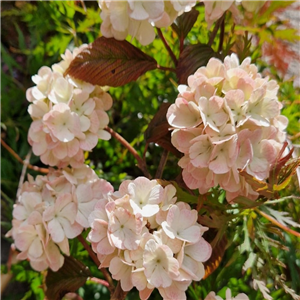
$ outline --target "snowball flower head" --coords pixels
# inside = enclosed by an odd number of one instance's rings
[[[192,280],[201,280],[205,275],[203,263],[211,256],[211,247],[201,235],[209,228],[204,227],[197,223],[197,211],[192,209],[188,204],[181,202],[176,202],[176,188],[170,184],[164,187],[155,180],[150,180],[144,177],[139,177],[134,180],[126,180],[120,186],[118,191],[98,201],[88,219],[91,229],[88,238],[101,263],[100,267],[108,267],[114,279],[120,280],[122,289],[127,292],[135,286],[138,290],[141,299],[148,299],[153,289],[157,288],[164,299],[186,299],[185,292]],[[190,272],[190,265],[193,265]]]
[[[13,229],[7,234],[13,238],[17,249],[21,251],[18,255],[18,259],[28,259],[33,269],[40,271],[44,270],[48,267],[55,271],[62,267],[64,260],[62,253],[69,255],[69,246],[68,239],[72,239],[79,235],[84,228],[89,228],[88,217],[92,212],[97,201],[106,197],[113,192],[113,188],[107,181],[98,178],[92,169],[83,164],[80,168],[59,170],[50,169],[49,173],[45,176],[39,176],[34,180],[30,175],[28,181],[23,184],[21,193],[18,200],[13,209]]]
[[[27,100],[31,103],[28,110],[33,120],[28,133],[28,140],[33,150],[34,154],[40,156],[42,162],[51,166],[57,166],[61,168],[71,165],[73,167],[79,167],[84,161],[84,151],[90,151],[97,145],[98,139],[109,140],[111,135],[103,129],[109,124],[109,118],[106,112],[112,105],[112,99],[110,95],[103,91],[101,87],[92,85],[88,83],[76,80],[68,76],[64,76],[64,73],[76,55],[88,46],[83,44],[80,48],[75,48],[72,52],[68,50],[62,56],[63,60],[50,68],[46,67],[42,67],[32,79],[36,86],[28,89],[26,93]]]
[[[188,79],[188,85],[179,87],[180,93],[175,101],[168,110],[167,115],[168,122],[173,128],[171,141],[176,148],[184,154],[178,163],[183,169],[183,178],[187,186],[192,189],[198,188],[200,193],[204,194],[212,187],[219,185],[226,191],[227,200],[231,201],[236,197],[242,195],[254,200],[259,196],[239,173],[241,169],[259,180],[264,180],[268,177],[270,169],[277,157],[285,139],[285,130],[287,123],[287,119],[279,114],[282,106],[277,97],[278,86],[276,82],[262,77],[255,66],[248,57],[240,64],[236,54],[224,58],[224,63],[217,59],[211,58],[206,67],[201,67],[192,75]]]

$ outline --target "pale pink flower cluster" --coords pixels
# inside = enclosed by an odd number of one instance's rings
[[[249,300],[248,296],[246,294],[242,293],[238,294],[236,297],[232,297],[232,295],[230,289],[227,289],[226,292],[226,300]],[[204,300],[223,300],[220,296],[216,296],[215,292],[210,292]]]
[[[193,280],[201,280],[205,274],[203,263],[211,256],[211,246],[203,239],[202,235],[208,228],[204,227],[197,223],[198,212],[185,203],[176,201],[176,188],[170,184],[163,188],[156,180],[150,180],[144,177],[139,177],[134,180],[127,180],[122,183],[118,191],[108,197],[104,197],[97,202],[94,210],[88,218],[91,228],[88,238],[101,263],[100,267],[108,267],[114,279],[120,280],[122,289],[127,292],[135,286],[139,292],[141,299],[148,299],[153,289],[157,288],[164,299],[186,299],[185,291]]]
[[[251,199],[256,199],[258,195],[238,172],[243,169],[249,174],[260,180],[266,179],[269,174],[270,167],[275,160],[281,148],[286,136],[284,131],[288,122],[287,118],[279,114],[282,105],[277,98],[278,85],[275,81],[264,78],[259,74],[255,65],[247,57],[240,65],[236,54],[226,57],[223,64],[219,59],[211,58],[206,67],[201,67],[192,75],[188,79],[188,86],[179,86],[180,93],[174,104],[171,105],[167,113],[168,122],[173,127],[172,138],[173,145],[184,154],[178,163],[183,169],[183,178],[187,186],[192,189],[198,188],[201,194],[206,193],[209,189],[218,185],[226,191],[228,202],[241,194]]]
[[[105,140],[110,139],[110,134],[104,130],[109,121],[108,115],[105,111],[111,108],[112,104],[112,99],[110,95],[102,90],[99,86],[94,86],[90,84],[76,80],[63,74],[75,56],[88,45],[84,45],[71,52],[68,49],[62,57],[63,59],[59,64],[54,64],[51,68],[44,66],[38,72],[32,79],[36,86],[28,89],[26,95],[28,101],[32,103],[29,107],[28,111],[33,120],[28,133],[28,140],[33,149],[33,153],[41,158],[42,163],[52,166],[65,167],[69,165],[76,167],[80,166],[84,161],[84,151],[91,151],[97,144],[99,138]]]
[[[151,1],[135,1],[130,0],[126,1],[121,1],[99,0],[99,5],[102,11],[100,15],[103,21],[101,25],[101,31],[103,35],[108,38],[113,37],[118,40],[124,40],[129,35],[138,40],[143,45],[148,45],[155,39],[155,32],[152,24],[159,28],[171,25],[177,16],[182,12],[190,10],[190,8],[196,4],[196,0],[187,0],[181,1],[175,0],[165,1],[161,0]]]
[[[229,9],[232,13],[234,18],[238,21],[243,18],[243,16],[238,9],[238,5],[241,4],[245,11],[251,13],[257,13],[262,6],[264,5],[267,0],[258,1],[238,0],[219,1],[209,0],[203,0],[205,7],[205,19],[208,25],[209,29],[213,23],[217,20]]]
[[[28,259],[33,269],[41,271],[49,267],[55,272],[62,267],[64,260],[62,253],[69,255],[69,244],[68,239],[74,238],[80,234],[84,228],[89,228],[88,217],[98,200],[106,197],[109,193],[113,192],[113,187],[107,181],[98,178],[94,171],[84,164],[80,168],[72,169],[66,168],[62,170],[57,170],[51,169],[47,176],[37,176],[35,180],[29,175],[28,180],[23,186],[17,204],[14,205],[13,212],[13,226],[8,235],[13,237],[16,248],[21,251],[16,258],[21,260]]]

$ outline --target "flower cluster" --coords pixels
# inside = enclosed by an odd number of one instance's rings
[[[108,38],[113,37],[118,40],[124,40],[129,35],[136,38],[143,45],[148,45],[155,39],[155,32],[151,23],[160,28],[162,27],[166,27],[172,24],[176,17],[181,13],[188,10],[195,5],[196,0],[191,0],[179,1],[175,0],[165,1],[161,0],[153,1],[118,1],[100,0],[99,3],[101,10],[101,17],[103,21],[101,28],[102,35]]]
[[[155,180],[150,180],[144,177],[139,177],[134,180],[127,180],[122,183],[118,191],[98,201],[93,211],[88,218],[91,228],[88,238],[101,263],[101,267],[108,267],[114,279],[120,280],[122,289],[127,292],[134,287],[138,288],[141,299],[148,299],[153,289],[157,288],[164,299],[186,299],[185,292],[192,280],[201,280],[204,275],[204,267],[202,263],[211,256],[211,246],[203,239],[202,235],[208,228],[204,227],[197,223],[198,213],[187,204],[182,202],[176,202],[176,188],[170,184],[164,188]]]
[[[104,130],[110,120],[106,112],[112,105],[112,99],[110,95],[102,90],[99,86],[95,86],[81,81],[75,80],[68,76],[63,75],[66,70],[73,59],[87,45],[75,49],[72,54],[68,49],[62,57],[63,59],[60,63],[54,64],[51,68],[44,66],[38,72],[32,79],[36,86],[28,89],[26,95],[28,101],[32,103],[29,107],[28,111],[33,120],[28,133],[28,140],[33,150],[34,154],[40,156],[42,163],[53,166],[65,167],[69,165],[76,167],[80,166],[84,161],[84,151],[91,151],[97,144],[99,138],[106,140],[110,139],[110,134]]]
[[[63,266],[64,258],[60,251],[69,256],[69,244],[68,239],[72,239],[81,233],[83,229],[89,227],[88,218],[98,200],[107,197],[105,196],[113,191],[113,187],[107,181],[98,178],[94,171],[84,164],[82,167],[74,169],[65,168],[64,170],[57,170],[51,169],[47,176],[39,176],[34,180],[30,175],[28,181],[24,183],[17,204],[14,205],[13,212],[12,230],[7,234],[13,237],[16,247],[20,252],[17,257],[19,260],[29,259],[32,268],[38,271],[41,271],[49,267],[54,271],[56,271]]]
[[[270,167],[275,161],[285,139],[285,129],[288,122],[287,118],[280,114],[281,104],[277,98],[278,85],[275,81],[264,78],[259,74],[255,65],[247,57],[240,65],[236,55],[226,56],[223,64],[219,59],[211,58],[206,67],[201,67],[192,75],[188,79],[188,86],[179,86],[179,95],[174,104],[170,106],[167,115],[168,122],[174,129],[172,133],[172,144],[185,155],[178,163],[183,169],[183,178],[187,186],[192,189],[198,188],[200,193],[205,193],[212,187],[219,186],[226,190],[227,200],[230,201],[241,194],[251,199],[256,199],[258,195],[238,172],[243,169],[249,174],[260,180],[266,179],[269,174]]]
[[[230,289],[227,289],[226,292],[226,300],[249,300],[248,296],[247,295],[243,293],[239,294],[235,297],[232,297]],[[217,295],[213,292],[210,292],[204,300],[224,300],[219,296],[215,296]]]
[[[245,11],[249,13],[257,13],[262,6],[264,5],[267,0],[257,1],[252,1],[238,0],[240,1],[235,0],[223,1],[203,0],[205,7],[205,19],[209,27],[217,20],[228,10],[230,10],[235,18],[237,23],[239,23],[239,20],[243,18],[243,17],[237,7],[237,5],[241,3],[242,6]]]

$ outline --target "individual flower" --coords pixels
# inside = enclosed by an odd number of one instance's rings
[[[244,196],[254,200],[259,196],[239,173],[243,170],[259,180],[266,180],[269,175],[270,168],[279,154],[286,135],[284,131],[287,125],[286,118],[280,115],[281,104],[277,99],[278,86],[275,81],[264,78],[257,72],[257,68],[248,57],[240,64],[236,55],[233,54],[224,58],[224,63],[215,58],[210,59],[206,67],[201,67],[187,79],[188,86],[180,85],[179,94],[174,104],[169,107],[167,114],[167,119],[173,130],[171,140],[172,144],[185,155],[180,159],[179,164],[183,169],[183,180],[190,189],[198,189],[201,194],[207,193],[209,189],[218,185],[227,192],[226,196],[228,201],[232,201],[235,197]]]
[[[172,283],[172,278],[176,278],[179,274],[179,262],[173,257],[173,253],[171,249],[167,246],[158,244],[152,239],[146,243],[143,258],[143,265],[145,269],[144,272],[148,282],[153,286],[157,288],[162,287],[164,288],[170,286]]]
[[[109,124],[109,118],[106,112],[112,105],[112,100],[109,94],[103,91],[101,87],[95,86],[85,82],[73,79],[69,75],[65,76],[64,73],[76,55],[88,46],[84,45],[79,48],[75,48],[72,54],[68,49],[62,57],[64,59],[50,68],[46,67],[42,67],[32,79],[37,85],[27,90],[26,97],[31,104],[28,109],[33,120],[28,133],[28,141],[32,147],[34,154],[40,156],[42,162],[51,166],[56,166],[63,168],[69,165],[78,168],[84,163],[84,151],[91,151],[97,144],[99,139],[107,140],[111,137],[109,133],[103,129]]]

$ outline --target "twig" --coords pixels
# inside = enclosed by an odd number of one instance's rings
[[[203,205],[204,201],[208,200],[207,199],[206,195],[205,194],[203,195],[200,194],[198,197],[197,207],[196,208],[196,209],[198,213],[201,209]]]
[[[120,284],[120,281],[119,281],[116,288],[114,293],[112,295],[110,299],[111,300],[124,300],[126,296],[127,292],[123,291]]]
[[[87,251],[89,255],[94,262],[97,266],[98,267],[100,266],[100,262],[98,259],[97,255],[93,252],[91,248],[87,243],[85,239],[84,239],[82,235],[78,235],[77,238]],[[100,270],[103,274],[105,278],[108,283],[108,287],[111,293],[114,293],[114,284],[112,279],[110,275],[106,269],[105,268],[101,268]]]
[[[178,62],[176,57],[174,53],[170,47],[168,43],[164,37],[162,32],[160,28],[156,28],[159,36],[164,44],[165,46],[175,65],[176,67]]]
[[[97,255],[93,252],[91,248],[87,243],[85,239],[84,239],[82,235],[78,235],[77,238],[79,241],[84,247],[88,252],[89,255],[97,266],[98,268],[100,265],[100,261],[98,259]]]
[[[213,30],[210,36],[208,44],[210,46],[212,46],[213,43],[219,29],[225,17],[225,13],[224,13],[221,18],[217,21]]]
[[[223,18],[221,24],[220,29],[221,27],[220,32],[220,38],[219,43],[218,52],[222,52],[221,51],[223,47],[224,36],[225,30],[225,18]],[[225,14],[224,15],[225,17]]]
[[[172,68],[161,66],[157,64],[157,67],[158,69],[167,71],[176,72],[176,69],[174,68]]]
[[[162,177],[163,171],[167,161],[169,152],[168,150],[164,149],[164,150],[161,157],[158,168],[157,169],[155,176],[156,179],[160,179]]]
[[[151,174],[148,171],[146,165],[144,161],[139,155],[135,149],[119,134],[112,129],[108,127],[106,127],[105,130],[107,131],[116,139],[134,156],[138,163],[138,166],[144,174],[144,175],[150,179],[151,178]]]
[[[1,139],[1,145],[13,156],[21,163],[24,164],[24,162],[14,150],[10,147]],[[46,168],[42,168],[28,164],[27,167],[28,169],[32,169],[32,170],[47,174],[50,171]]]
[[[20,195],[22,191],[22,187],[26,173],[26,171],[30,161],[31,153],[32,153],[31,150],[30,150],[27,155],[24,161],[24,162],[21,174],[19,181],[18,190],[17,189],[16,199],[18,200]]]
[[[253,209],[268,220],[275,225],[289,233],[295,236],[300,237],[300,233],[297,232],[278,222],[277,220],[265,213],[256,208],[257,209]]]

